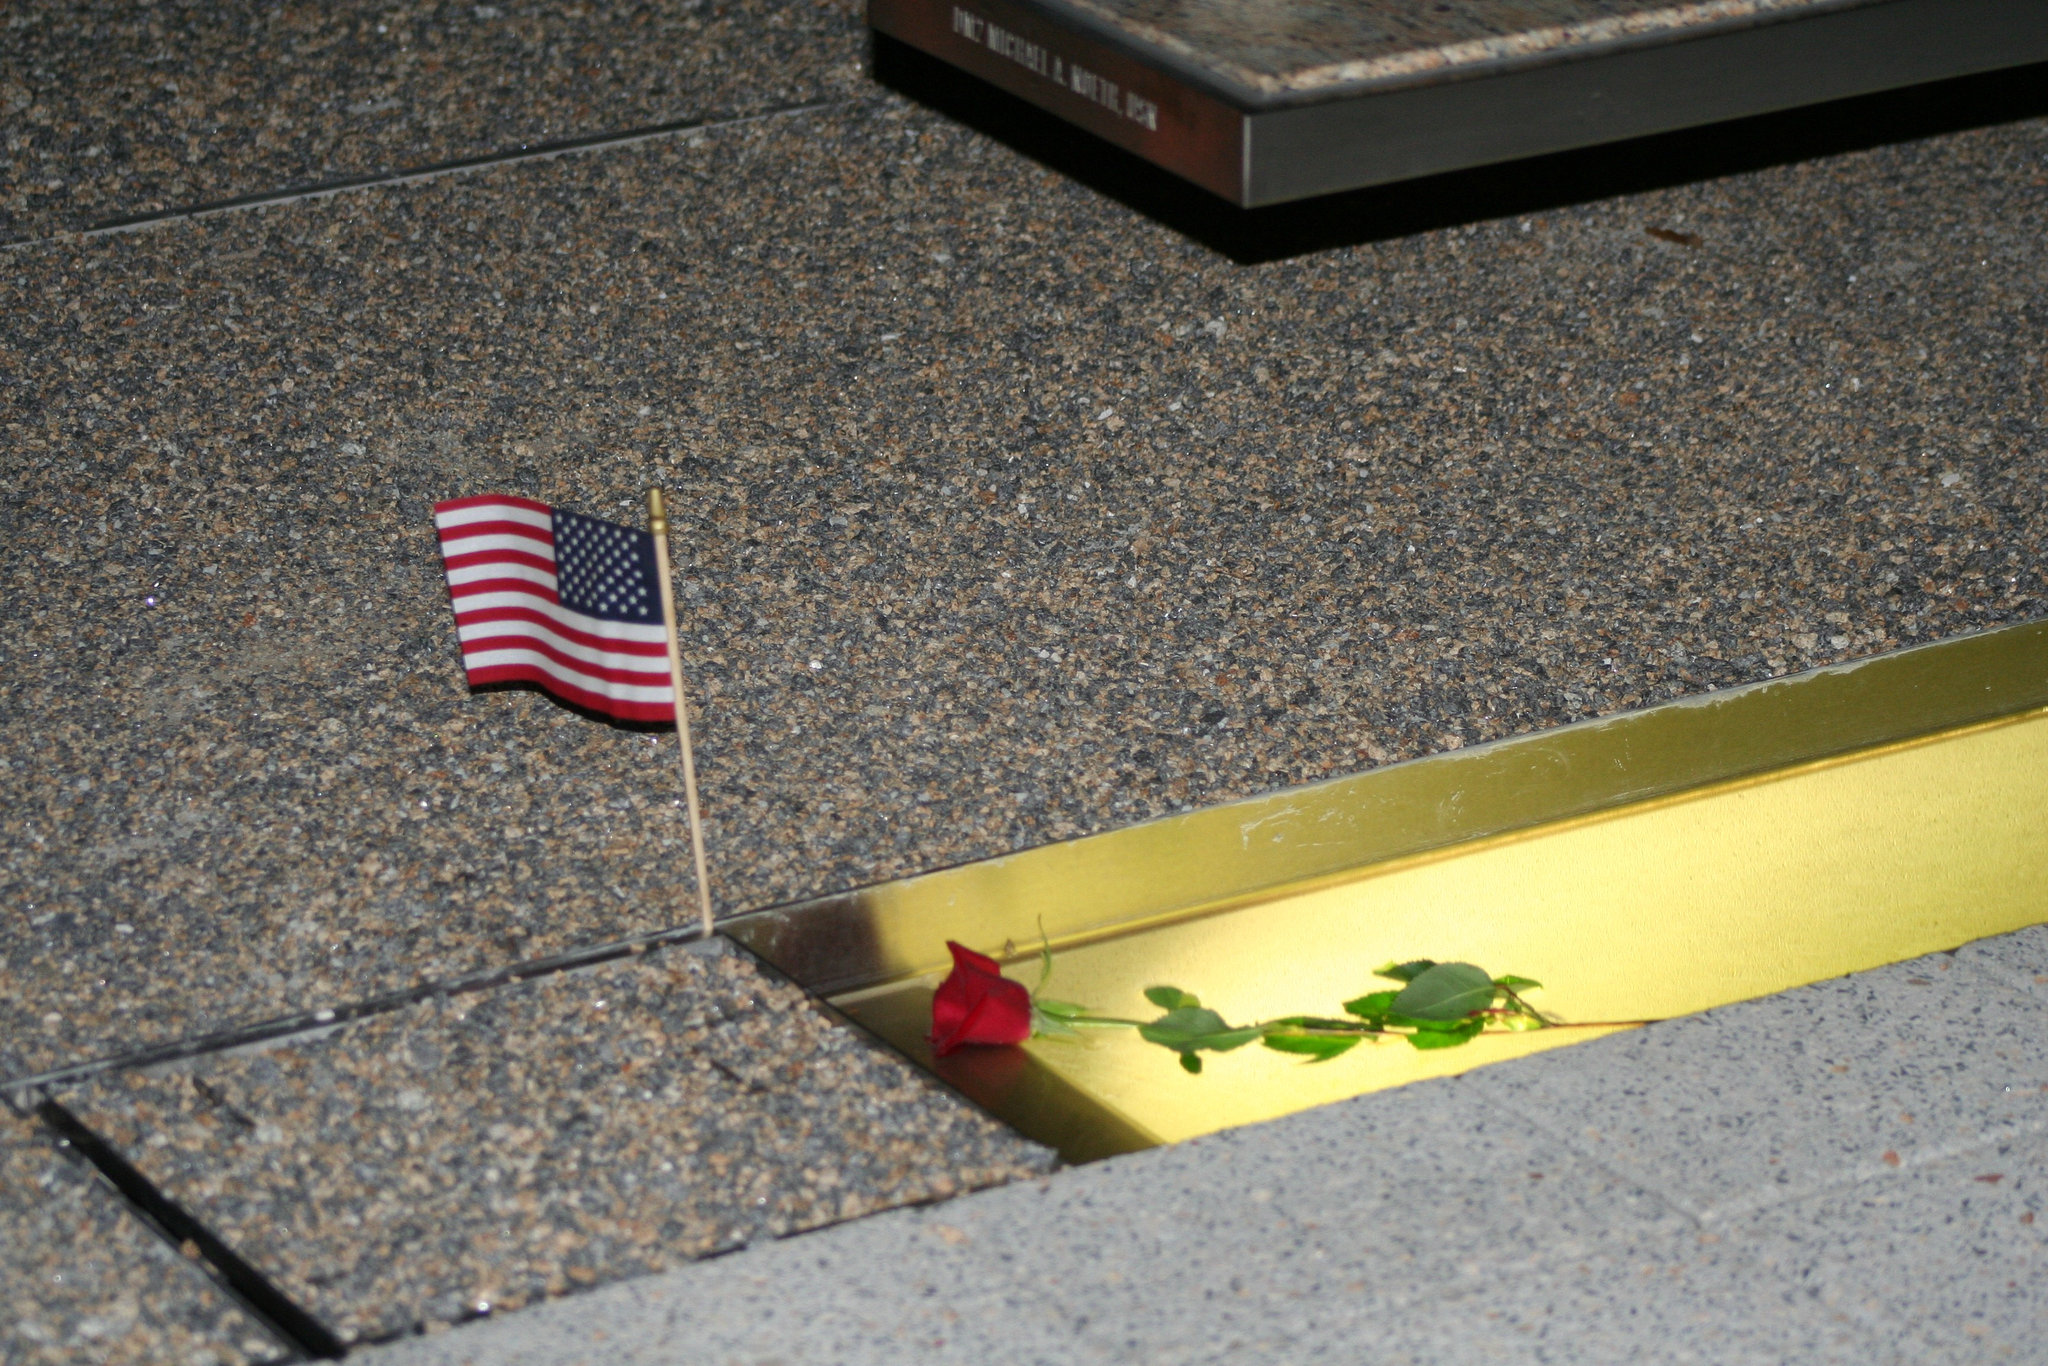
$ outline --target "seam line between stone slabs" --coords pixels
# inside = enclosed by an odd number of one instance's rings
[[[112,1071],[128,1070],[324,1033],[361,1020],[393,1012],[436,997],[472,994],[641,955],[663,948],[680,945],[685,952],[723,954],[743,951],[719,935],[706,936],[695,923],[630,938],[389,992],[343,1006],[295,1013],[207,1034],[178,1038],[141,1050],[106,1056],[18,1078],[0,1078],[0,1099],[27,1113],[35,1106],[24,1098],[51,1088],[75,1084]]]
[[[1523,1114],[1523,1120],[1546,1135],[1555,1144],[1615,1180],[1637,1188],[1702,1231],[1731,1226],[1776,1207],[1827,1196],[1884,1179],[1886,1171],[1848,1170],[1838,1177],[1784,1190],[1775,1199],[1731,1199],[1703,1211],[1690,1208],[1686,1203],[1651,1183],[1644,1175],[1618,1167],[1539,1115]],[[1926,1148],[1907,1161],[1905,1167],[1921,1167],[1958,1158],[2006,1142],[2034,1140],[2048,1133],[2048,1121],[2036,1121],[2002,1134],[1981,1134]],[[2027,991],[1955,955],[1953,950],[1947,951],[1958,970],[2009,998],[2026,999]],[[1749,1003],[1740,1001],[1694,1014],[1669,1017],[1652,1024],[1713,1024],[1713,1012]],[[1840,976],[1853,977],[1899,968],[1903,964],[1888,964]]]
[[[339,1360],[347,1349],[328,1327],[234,1249],[203,1220],[172,1199],[164,1189],[132,1165],[112,1143],[54,1098],[44,1097],[32,1117],[108,1187],[129,1213],[182,1256],[189,1256],[218,1287],[285,1347],[292,1359]]]
[[[1735,1200],[1717,1204],[1703,1212],[1692,1209],[1641,1175],[1616,1166],[1579,1143],[1542,1117],[1524,1113],[1519,1117],[1560,1147],[1612,1179],[1639,1190],[1701,1232],[1729,1227],[1778,1207],[1826,1197],[1886,1179],[1888,1171],[1850,1170],[1836,1178],[1787,1189],[1772,1199]],[[1985,1134],[1925,1148],[1902,1162],[1901,1171],[1959,1159],[1977,1151],[2009,1143],[2037,1140],[2048,1133],[2048,1121],[2036,1121],[2000,1134]],[[1672,1017],[1673,1022],[1696,1017]]]
[[[619,133],[596,134],[447,161],[411,169],[379,173],[258,192],[201,205],[109,220],[82,229],[0,243],[0,250],[15,251],[73,241],[91,240],[256,208],[317,200],[361,190],[423,182],[532,161],[548,160],[577,153],[603,151],[700,132],[708,132],[863,103],[859,100],[826,100],[779,107],[753,114],[722,120],[693,119],[644,127]]]

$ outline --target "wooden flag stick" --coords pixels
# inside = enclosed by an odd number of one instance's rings
[[[700,906],[702,931],[707,938],[713,933],[713,918],[694,767],[693,749],[688,719],[668,545],[668,527],[662,492],[656,487],[647,491],[650,530],[653,536],[674,701],[675,722],[680,745],[689,827]]]

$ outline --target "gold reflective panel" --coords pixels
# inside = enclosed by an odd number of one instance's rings
[[[1564,1020],[1667,1018],[1906,958],[2048,919],[2048,628],[2031,624],[1380,770],[745,918],[729,931],[975,1101],[1076,1161],[1181,1138],[1597,1036],[1579,1029],[1483,1038],[1462,1048],[1422,1053],[1394,1039],[1313,1064],[1254,1046],[1208,1057],[1200,1077],[1127,1031],[1099,1031],[1080,1044],[1037,1039],[1023,1049],[969,1048],[935,1061],[922,1041],[948,937],[1006,958],[1011,975],[1032,984],[1040,918],[1057,954],[1051,995],[1110,1014],[1149,1018],[1142,988],[1165,983],[1194,992],[1235,1024],[1295,1013],[1340,1014],[1341,1001],[1384,986],[1371,969],[1392,959],[1462,960],[1544,981],[1533,1002]]]

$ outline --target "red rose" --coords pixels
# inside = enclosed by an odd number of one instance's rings
[[[996,961],[948,940],[955,967],[933,995],[931,1043],[937,1056],[943,1056],[966,1044],[1014,1045],[1025,1041],[1032,1034],[1032,1004],[1026,987],[1002,976]]]

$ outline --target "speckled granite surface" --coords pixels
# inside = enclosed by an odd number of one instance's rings
[[[220,1057],[152,1075],[111,1076],[65,1100],[284,1290],[348,1341],[449,1322],[894,1206],[1048,1171],[1053,1157],[943,1091],[900,1059],[814,1011],[796,989],[768,981],[744,957],[670,952],[429,1003],[295,1045]]]
[[[0,20],[0,243],[131,216],[337,178],[385,173],[542,143],[696,118],[721,118],[851,93],[859,87],[860,23],[854,0],[592,0],[567,6],[515,0],[395,6],[361,0],[297,6],[193,0],[16,0]]]
[[[1563,57],[1617,43],[1680,40],[1726,26],[1771,22],[1872,3],[1880,0],[1528,0],[1347,0],[1054,0],[1146,45],[1265,94],[1318,91],[1341,86],[1454,74],[1483,63]]]
[[[18,1366],[210,1366],[281,1360],[285,1354],[259,1327],[120,1206],[120,1202],[55,1147],[36,1125],[0,1108],[0,1362]]]
[[[0,761],[14,796],[0,817],[0,898],[20,911],[0,943],[0,1065],[14,1074],[685,920],[682,826],[668,742],[584,721],[531,694],[465,696],[428,521],[432,498],[500,488],[629,519],[650,476],[672,487],[718,899],[726,912],[1118,825],[1176,809],[2041,613],[2048,502],[2041,471],[2048,124],[2019,124],[1570,210],[1242,268],[926,113],[882,100],[674,141],[15,253],[2,278],[0,482]]]

